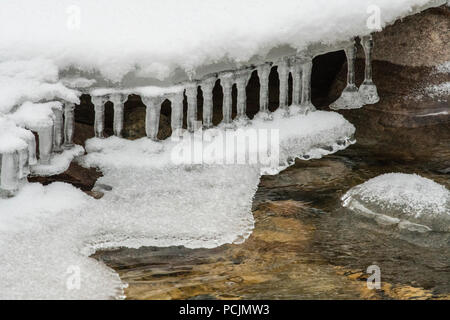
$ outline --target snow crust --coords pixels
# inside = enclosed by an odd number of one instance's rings
[[[390,173],[381,175],[351,189],[342,197],[343,205],[364,215],[374,218],[384,224],[397,224],[403,222],[403,224],[398,224],[400,228],[412,224],[414,229],[418,229],[422,231],[450,231],[450,191],[446,187],[428,179],[415,174]]]
[[[254,223],[251,211],[252,202],[263,168],[260,164],[208,165],[171,162],[173,149],[185,142],[168,140],[155,142],[145,138],[133,141],[112,137],[100,141],[96,137],[86,142],[88,154],[81,159],[82,165],[99,166],[105,175],[98,180],[98,186],[105,184],[114,187],[101,200],[93,200],[72,186],[60,183],[44,186],[33,184],[24,186],[14,198],[0,200],[0,257],[3,261],[0,267],[2,289],[0,298],[48,298],[64,299],[81,298],[85,299],[122,298],[124,285],[117,274],[100,263],[88,257],[97,249],[124,246],[130,247],[183,245],[187,247],[213,247],[226,243],[240,243],[250,235]],[[278,113],[274,114],[274,125],[280,129],[280,154],[284,158],[272,167],[279,171],[287,164],[286,157],[293,159],[306,153],[319,156],[344,148],[350,143],[355,128],[337,113],[318,111],[304,116],[293,116],[285,119]],[[249,124],[249,128],[271,127],[270,122],[255,121]],[[73,277],[77,273],[81,278],[79,288],[73,289]],[[346,143],[337,144],[340,139]]]
[[[113,0],[50,0],[46,1],[22,0],[1,0],[0,5],[0,61],[29,60],[36,57],[51,60],[59,70],[73,68],[90,72],[98,71],[105,78],[119,82],[128,72],[134,72],[139,76],[147,76],[164,79],[178,70],[193,72],[201,66],[226,61],[244,63],[255,56],[265,57],[272,49],[288,46],[298,50],[303,50],[313,43],[331,43],[374,32],[367,27],[367,22],[375,7],[380,9],[380,28],[425,7],[446,1],[420,0],[341,0],[337,1],[321,0],[279,0],[275,1],[259,0],[211,0],[207,1],[197,0],[182,1],[174,0],[131,1]]]

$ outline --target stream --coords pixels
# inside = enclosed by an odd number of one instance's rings
[[[450,237],[448,233],[433,232],[426,234],[398,231],[354,215],[342,208],[340,198],[350,188],[381,174],[391,172],[416,173],[450,188],[450,129],[448,124],[411,129],[392,128],[378,132],[370,130],[371,126],[364,121],[365,112],[359,121],[351,121],[357,128],[357,143],[344,150],[317,160],[299,161],[276,176],[263,176],[254,198],[252,211],[255,219],[255,230],[243,244],[230,244],[211,249],[190,249],[183,247],[143,247],[139,249],[121,249],[97,252],[94,257],[114,269],[129,286],[125,291],[127,299],[450,299]],[[372,265],[379,266],[381,274],[381,289],[367,288],[367,268]]]

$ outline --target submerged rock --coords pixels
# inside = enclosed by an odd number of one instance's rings
[[[413,174],[390,173],[381,175],[369,180],[364,183],[352,188],[342,197],[343,205],[352,211],[367,217],[372,218],[381,225],[395,225],[400,229],[418,232],[439,231],[450,232],[450,192],[443,186],[429,179]]]

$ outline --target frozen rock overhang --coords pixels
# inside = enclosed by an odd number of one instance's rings
[[[282,56],[307,51],[318,54],[340,41],[345,41],[356,36],[363,36],[373,32],[367,25],[368,19],[379,11],[379,27],[382,28],[398,19],[421,11],[429,7],[445,4],[446,0],[349,0],[339,1],[317,0],[286,0],[276,1],[258,0],[202,1],[196,0],[182,1],[168,0],[138,1],[100,0],[95,2],[84,0],[75,1],[55,0],[41,2],[21,0],[9,1],[0,2],[0,61],[43,57],[51,60],[57,65],[63,76],[80,73],[96,79],[99,86],[108,86],[111,81],[127,87],[147,85],[165,86],[187,80],[191,77],[200,78],[206,74],[274,60]]]

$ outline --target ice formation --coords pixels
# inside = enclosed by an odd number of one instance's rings
[[[0,1],[0,197],[0,240],[4,245],[0,246],[2,298],[97,298],[120,297],[122,285],[116,273],[87,257],[97,249],[117,246],[168,245],[183,245],[191,247],[208,247],[244,240],[252,230],[251,202],[261,173],[275,173],[292,163],[295,158],[312,159],[341,149],[353,142],[354,127],[338,114],[316,111],[311,101],[311,75],[314,57],[330,51],[345,50],[348,60],[348,86],[333,108],[354,108],[377,101],[376,88],[371,79],[371,58],[372,42],[367,24],[369,6],[377,6],[383,13],[380,17],[380,27],[430,6],[441,4],[442,0],[349,0],[333,2],[322,0],[243,1],[144,1],[136,0],[132,3],[117,0],[79,1],[55,0],[40,2],[21,0]],[[26,183],[28,174],[49,175],[65,171],[73,159],[82,155],[85,149],[73,143],[75,119],[74,112],[82,93],[91,95],[95,113],[94,127],[95,138],[86,142],[88,154],[79,161],[85,165],[101,167],[105,175],[98,182],[114,186],[100,201],[92,200],[70,185],[58,183],[47,186]],[[130,94],[139,95],[146,107],[146,138],[135,141],[121,139],[124,117],[124,104]],[[253,120],[247,117],[246,84],[255,70],[260,80],[260,110]],[[361,36],[366,56],[366,80],[358,91],[354,81],[355,36]],[[268,111],[268,78],[272,67],[277,67],[280,84],[280,109],[273,113]],[[161,104],[167,98],[171,103],[172,139],[157,141]],[[212,128],[212,90],[218,79],[223,90],[222,121],[218,128]],[[255,132],[275,132],[276,149],[263,149],[250,142]],[[114,136],[105,139],[104,122],[105,104],[109,100],[114,106]],[[262,155],[270,161],[227,165],[220,162],[223,158],[252,159]],[[197,90],[201,87],[204,100],[202,121],[197,121]],[[224,136],[237,143],[232,152],[220,153]],[[238,116],[232,119],[232,90],[235,84],[238,96]],[[187,134],[183,129],[183,96],[187,99]],[[292,106],[288,102],[288,84],[290,73],[293,81]],[[78,272],[81,279],[80,286],[66,281]],[[199,159],[211,161],[202,165],[195,162]],[[40,155],[36,156],[37,141]]]
[[[351,189],[342,197],[343,205],[353,211],[376,220],[380,224],[396,225],[401,229],[406,229],[412,231],[424,232],[431,231],[441,231],[450,232],[450,191],[443,186],[429,179],[413,174],[390,173],[381,175]]]
[[[99,298],[120,297],[122,285],[117,275],[88,256],[97,249],[121,246],[138,247],[144,245],[166,246],[175,245],[184,245],[188,247],[213,247],[224,243],[239,242],[248,237],[253,227],[251,205],[261,172],[269,170],[258,163],[227,165],[217,164],[218,157],[209,165],[191,164],[188,158],[181,158],[179,163],[173,162],[174,149],[189,143],[196,136],[185,133],[182,140],[170,139],[158,142],[145,138],[133,141],[122,139],[114,136],[104,139],[95,138],[88,140],[86,146],[88,154],[81,159],[84,165],[99,166],[105,174],[97,183],[114,186],[100,201],[89,198],[71,186],[59,183],[43,186],[32,184],[24,186],[14,198],[0,201],[0,236],[1,242],[10,244],[1,247],[0,254],[4,262],[0,266],[0,273],[8,277],[1,277],[3,288],[0,298]],[[247,130],[279,129],[280,160],[270,168],[274,174],[287,165],[297,156],[319,157],[343,148],[352,142],[350,138],[356,129],[340,115],[330,112],[317,111],[304,115],[287,117],[281,112],[275,112],[272,116],[274,121],[250,120]],[[213,138],[200,148],[200,153],[204,153],[212,144],[217,143],[220,135],[230,131],[237,139],[240,135],[247,136],[245,131],[214,128],[203,132],[203,136],[211,134]],[[68,283],[74,271],[78,270],[81,277],[79,289],[68,289]],[[243,152],[251,156],[252,146],[248,145]]]

